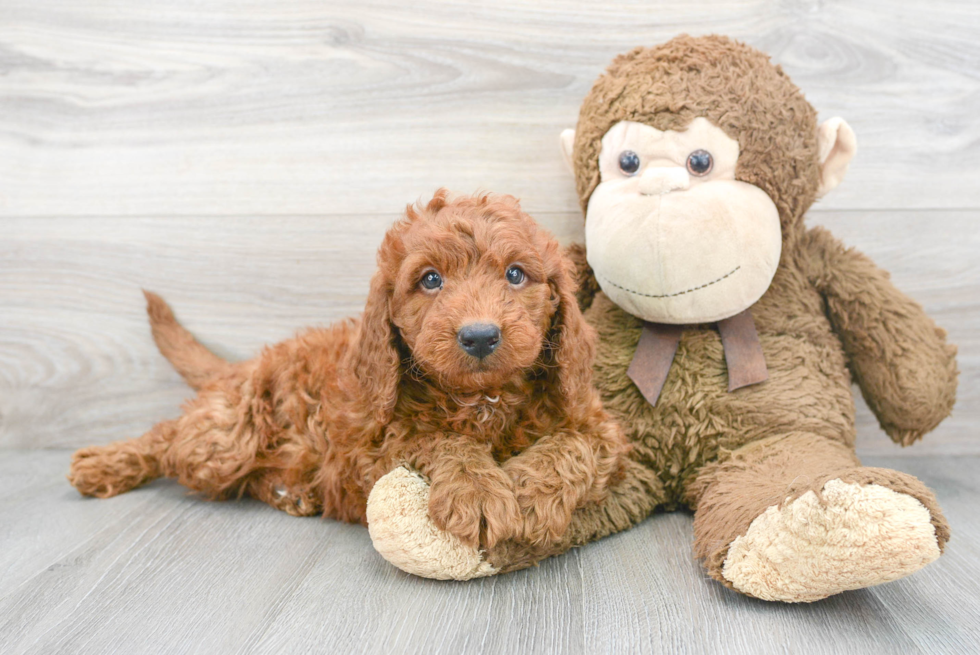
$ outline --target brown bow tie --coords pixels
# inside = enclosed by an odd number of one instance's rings
[[[627,374],[651,405],[656,405],[675,355],[685,326],[644,322],[643,330]],[[717,323],[722,342],[728,370],[729,381],[728,390],[732,391],[747,386],[763,382],[768,379],[768,371],[750,310],[746,309],[740,313]]]

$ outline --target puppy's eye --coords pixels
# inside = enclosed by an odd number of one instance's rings
[[[687,168],[690,173],[696,176],[703,176],[708,174],[713,168],[713,159],[711,154],[707,150],[700,149],[691,153],[687,160]]]
[[[640,167],[640,158],[636,153],[630,150],[626,150],[621,153],[619,157],[619,166],[621,171],[628,176],[632,176],[636,174]]]
[[[433,270],[430,270],[424,274],[419,284],[426,290],[434,290],[439,289],[443,286],[443,281],[439,273]]]
[[[509,283],[516,286],[521,284],[527,278],[524,272],[519,266],[512,266],[507,269],[505,274]]]

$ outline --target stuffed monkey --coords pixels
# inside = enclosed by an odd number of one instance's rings
[[[957,374],[954,348],[920,306],[891,285],[888,275],[860,253],[845,247],[824,229],[804,227],[806,209],[841,181],[855,152],[855,135],[841,118],[818,124],[815,111],[783,71],[760,52],[726,38],[681,36],[655,48],[638,48],[615,59],[584,100],[576,130],[566,130],[561,139],[586,217],[585,248],[577,248],[582,277],[580,300],[600,338],[594,377],[608,411],[622,423],[634,446],[628,470],[603,503],[579,507],[564,538],[543,548],[509,541],[487,552],[464,548],[428,520],[426,482],[402,468],[376,484],[367,512],[375,548],[401,569],[429,577],[461,579],[515,570],[633,525],[658,509],[691,508],[694,512],[694,551],[712,577],[741,593],[767,600],[803,602],[904,577],[940,556],[950,533],[934,494],[917,479],[899,471],[862,466],[856,455],[852,382],[856,382],[887,435],[903,446],[917,441],[949,414],[954,403]]]

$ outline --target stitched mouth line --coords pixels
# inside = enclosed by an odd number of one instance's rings
[[[667,298],[679,296],[699,290],[715,284],[731,276],[742,267],[736,266],[733,270],[722,276],[716,279],[698,286],[682,291],[669,294],[664,294],[660,295],[644,293],[621,286],[596,273],[596,277],[600,277],[607,283],[617,288],[632,294],[644,297],[659,299],[660,298]]]

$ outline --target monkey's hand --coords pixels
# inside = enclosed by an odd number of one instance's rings
[[[466,546],[459,539],[437,527],[429,515],[429,484],[422,476],[404,467],[399,467],[383,476],[374,486],[367,502],[367,519],[373,545],[384,558],[403,571],[427,578],[464,580],[496,574],[499,570],[484,560],[484,555],[477,546]]]
[[[810,253],[810,277],[825,299],[829,318],[843,345],[852,373],[869,405],[887,434],[896,442],[904,446],[912,444],[937,426],[950,412],[955,401],[958,372],[955,359],[956,347],[946,343],[946,332],[935,324],[919,305],[894,287],[887,274],[861,253],[846,248],[824,229],[815,227],[806,234],[806,245]]]

